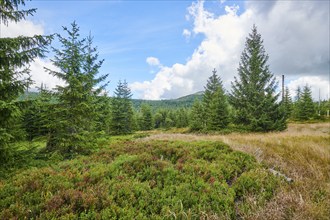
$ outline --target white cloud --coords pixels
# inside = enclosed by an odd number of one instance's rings
[[[263,38],[266,51],[269,55],[270,70],[277,75],[284,74],[293,78],[317,76],[322,78],[329,73],[329,20],[324,18],[329,17],[329,1],[305,1],[301,2],[287,1],[276,1],[259,3],[254,1],[248,1],[245,7],[245,11],[238,15],[237,12],[239,8],[235,6],[225,6],[226,13],[222,15],[216,15],[204,9],[204,1],[198,1],[189,7],[188,12],[193,24],[193,30],[182,31],[203,35],[204,39],[185,63],[160,68],[154,79],[143,82],[136,82],[131,85],[132,91],[140,94],[143,99],[173,98],[202,90],[213,68],[217,68],[226,89],[230,91],[230,83],[236,74],[241,53],[244,48],[244,42],[253,25],[256,24]],[[325,83],[330,82],[326,78]]]
[[[184,29],[182,34],[187,40],[191,37],[191,33],[188,29]]]
[[[305,85],[311,86],[312,96],[314,100],[318,100],[320,94],[320,99],[323,100],[329,98],[330,91],[330,87],[329,80],[321,78],[322,77],[316,76],[303,76],[305,77],[300,77],[297,79],[291,81],[287,85],[290,91],[290,93],[293,99],[296,95],[296,91],[299,85],[302,89]]]
[[[0,25],[0,37],[16,37],[20,35],[27,36],[40,35],[44,34],[44,29],[42,25],[40,24],[34,24],[33,22],[26,20],[16,23],[14,22],[9,22],[8,26],[7,26],[2,23]]]
[[[34,84],[31,89],[38,87],[42,84],[48,88],[46,89],[53,89],[58,85],[64,85],[64,82],[56,77],[52,76],[44,70],[44,67],[48,68],[55,71],[59,71],[59,69],[55,67],[54,66],[49,60],[45,60],[38,58],[32,63],[31,62],[30,68],[31,72],[30,73],[31,77],[34,82]]]
[[[226,5],[225,8],[226,13],[234,15],[236,15],[239,9],[239,6],[238,5],[234,5],[230,6]]]
[[[54,70],[59,70],[53,66],[51,62],[47,60],[37,58],[32,62],[30,64],[30,69],[31,79],[35,82],[31,87],[33,91],[36,87],[40,87],[41,83],[47,86],[48,89],[52,89],[56,87],[56,85],[63,85],[64,83],[56,77],[52,76],[45,71],[44,67]],[[25,36],[44,35],[44,30],[43,25],[34,23],[31,21],[25,20],[17,23],[11,22],[6,26],[1,23],[0,30],[0,37],[16,37],[21,35]]]
[[[160,64],[160,62],[158,58],[154,57],[147,57],[146,62],[151,66],[159,66]]]

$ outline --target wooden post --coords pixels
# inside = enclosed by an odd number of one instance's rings
[[[284,75],[282,75],[282,102],[284,102],[285,95],[284,82]]]

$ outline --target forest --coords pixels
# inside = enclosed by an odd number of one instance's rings
[[[99,55],[97,47],[93,43],[93,36],[81,37],[78,23],[74,22],[63,28],[63,32],[47,36],[0,37],[0,219],[328,219],[330,207],[329,175],[330,153],[330,123],[329,118],[330,100],[313,100],[310,86],[297,87],[295,98],[291,95],[288,88],[280,91],[275,76],[270,69],[262,38],[255,24],[247,35],[237,72],[230,91],[225,90],[221,77],[221,69],[215,69],[210,73],[203,91],[173,100],[149,100],[133,99],[127,80],[119,81],[113,95],[109,95],[106,89],[110,82],[109,75],[99,71],[104,61]],[[49,49],[55,54],[50,60],[58,70],[45,68],[46,73],[61,79],[65,84],[50,91],[44,84],[38,85],[38,91],[28,91],[33,83],[30,77],[29,64],[37,58],[45,58]],[[36,13],[36,9],[19,10],[26,4],[24,0],[0,0],[0,23],[5,25],[23,20]],[[55,39],[60,42],[60,47],[51,46]]]

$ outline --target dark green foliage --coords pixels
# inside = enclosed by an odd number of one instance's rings
[[[285,110],[286,116],[286,118],[290,118],[292,115],[293,108],[293,104],[292,100],[288,87],[286,87],[284,96],[284,100],[283,100],[282,104]]]
[[[286,128],[286,120],[285,113],[278,100],[279,95],[276,91],[277,84],[274,75],[271,73],[267,64],[268,57],[263,46],[263,41],[260,34],[258,34],[256,26],[253,26],[252,32],[246,40],[245,48],[241,56],[241,60],[239,64],[238,72],[238,76],[232,83],[232,92],[230,96],[230,100],[235,110],[235,121],[237,124],[241,124],[247,127],[252,131],[263,131],[282,130]]]
[[[41,86],[39,94],[36,99],[26,101],[26,107],[23,112],[23,125],[26,132],[28,140],[32,141],[35,137],[46,136],[50,131],[49,126],[53,120],[57,120],[51,115],[52,109],[55,105],[52,102],[52,94]]]
[[[95,134],[98,116],[97,111],[97,102],[96,97],[102,90],[106,84],[98,87],[99,84],[107,78],[107,75],[103,75],[97,78],[98,72],[104,60],[98,61],[98,55],[95,47],[92,46],[92,36],[80,39],[79,28],[75,22],[71,24],[71,29],[63,28],[68,36],[64,37],[58,34],[61,45],[61,49],[53,48],[55,56],[52,61],[54,65],[60,69],[60,71],[55,71],[47,69],[49,73],[63,80],[66,84],[63,86],[58,86],[56,95],[59,99],[51,114],[56,118],[50,125],[51,130],[47,144],[48,151],[59,151],[69,156],[71,156],[76,153],[89,152],[95,145]]]
[[[297,92],[297,100],[295,103],[295,110],[294,108],[295,117],[297,120],[304,121],[311,119],[316,116],[316,110],[312,99],[312,95],[310,87],[307,85],[306,84],[303,88],[302,92],[299,86]]]
[[[105,94],[106,95],[99,96],[97,97],[96,102],[96,114],[97,112],[96,127],[97,131],[104,132],[107,134],[110,134],[111,132],[110,124],[111,122],[111,99]]]
[[[15,102],[19,95],[22,94],[31,82],[29,74],[29,63],[38,57],[43,57],[46,51],[46,47],[50,42],[53,36],[44,36],[36,35],[33,37],[20,36],[15,38],[0,38],[0,160],[4,164],[9,160],[10,160],[13,149],[13,141],[19,137],[15,135],[19,133],[17,124],[20,124],[21,111]],[[0,16],[0,23],[7,25],[11,21],[17,22],[25,19],[26,16],[31,15],[37,10],[33,9],[23,10],[18,10],[18,6],[26,4],[24,0],[17,1],[15,0],[6,0],[4,1],[0,1],[0,7],[1,11]]]
[[[110,124],[111,132],[114,134],[128,134],[132,132],[133,120],[133,110],[131,101],[131,97],[132,95],[130,90],[126,81],[122,82],[120,80],[119,82],[116,89],[115,90],[115,96],[112,98],[111,103],[111,120]]]
[[[219,130],[225,128],[229,123],[229,107],[222,84],[220,77],[216,74],[216,70],[214,68],[212,76],[208,79],[203,98],[203,107],[205,112],[206,120],[206,130]]]
[[[136,99],[132,99],[133,108],[137,110],[137,108],[138,110],[143,103],[150,105],[152,112],[154,112],[159,109],[173,109],[188,108],[192,107],[193,103],[195,99],[202,100],[203,94],[203,92],[197,92],[197,93],[189,95],[175,99],[163,100],[148,100]]]
[[[216,70],[214,69],[206,84],[205,89],[203,96],[202,103],[197,100],[193,104],[190,117],[190,129],[193,131],[200,131],[202,130],[207,131],[218,131],[223,129],[227,127],[229,123],[229,106],[220,77],[216,74]]]
[[[153,127],[153,122],[151,110],[150,106],[146,104],[142,104],[141,106],[140,113],[141,114],[139,120],[139,126],[140,130],[151,130]]]
[[[190,116],[190,129],[193,131],[199,131],[204,129],[206,125],[205,120],[205,115],[202,103],[198,100],[195,100],[194,104],[193,104]]]
[[[185,219],[199,219],[209,215],[219,219],[230,219],[239,218],[250,210],[243,209],[245,204],[249,205],[248,196],[254,196],[264,203],[271,199],[280,182],[260,166],[253,157],[243,153],[234,151],[226,145],[220,142],[181,142],[155,141],[153,142],[128,142],[112,145],[88,157],[84,156],[47,167],[36,169],[31,169],[14,176],[0,185],[0,219],[7,219],[62,219],[66,218],[79,219],[170,219],[174,218]]]
[[[180,128],[187,127],[189,124],[189,114],[188,109],[184,108],[181,108],[175,111],[176,119],[176,125],[174,125],[178,128]]]

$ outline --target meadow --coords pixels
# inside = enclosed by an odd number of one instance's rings
[[[174,131],[154,131],[125,136],[117,136],[100,140],[100,148],[93,154],[86,156],[78,156],[69,160],[65,160],[56,154],[44,159],[41,154],[34,155],[34,160],[13,171],[0,181],[0,219],[7,219],[329,219],[330,201],[330,123],[314,123],[312,124],[289,124],[289,128],[284,132],[264,133],[195,134],[184,133],[185,129]],[[39,140],[35,145],[42,149],[43,141]],[[269,169],[277,171],[281,175],[274,175]],[[294,181],[287,182],[286,177],[290,178]]]

